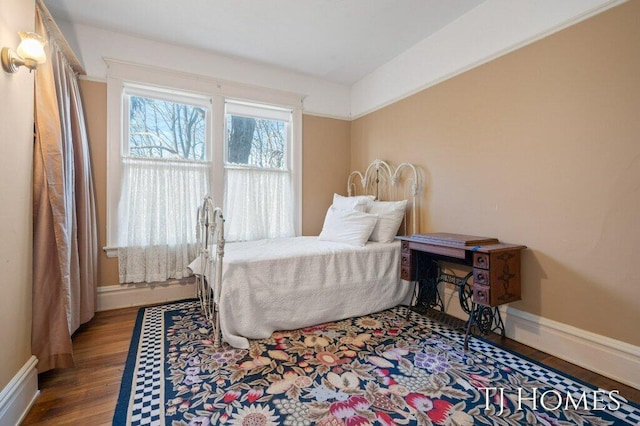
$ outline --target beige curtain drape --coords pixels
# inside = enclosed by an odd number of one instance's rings
[[[97,260],[98,251],[93,184],[85,122],[76,75],[55,40],[50,39],[40,9],[36,7],[36,32],[50,41],[47,47],[47,62],[37,69],[35,82],[34,208],[33,295],[32,352],[39,359],[38,372],[60,367],[73,366],[71,336],[78,327],[93,318],[96,302]]]

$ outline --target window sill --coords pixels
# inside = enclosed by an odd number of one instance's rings
[[[117,258],[118,256],[118,247],[103,247],[103,250],[108,258]]]

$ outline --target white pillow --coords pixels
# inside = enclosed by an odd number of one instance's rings
[[[327,212],[322,231],[318,238],[319,240],[339,242],[350,244],[356,246],[364,246],[369,238],[377,222],[379,216],[353,210],[349,211],[336,209],[335,207],[330,207]]]
[[[362,212],[367,212],[373,202],[375,197],[371,195],[346,197],[334,193],[333,202],[332,206],[339,210],[354,210]]]
[[[401,200],[403,201],[389,202],[374,201],[369,209],[369,213],[378,215],[378,219],[376,225],[369,238],[370,241],[385,242],[392,242],[397,234],[399,228],[405,215],[407,200]]]

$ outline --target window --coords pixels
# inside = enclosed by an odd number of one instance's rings
[[[240,165],[263,169],[270,169],[287,170],[287,154],[290,137],[289,131],[291,119],[291,110],[278,109],[255,105],[251,105],[227,101],[226,106],[226,164],[231,165]]]
[[[119,256],[120,282],[163,281],[169,278],[181,278],[187,274],[186,266],[195,258],[195,218],[197,208],[206,194],[212,194],[225,213],[227,239],[231,241],[299,235],[301,224],[301,97],[237,84],[221,83],[209,78],[106,60],[108,65],[107,92],[108,114],[107,256]]]
[[[291,137],[290,133],[292,111],[284,109],[227,101],[225,107],[225,215],[228,219],[226,230],[228,240],[249,240],[266,238],[294,236],[294,208],[289,156]]]
[[[125,85],[123,93],[123,123],[121,191],[118,206],[118,243],[119,273],[121,282],[145,282],[163,281],[169,278],[181,278],[187,275],[186,266],[196,255],[195,219],[194,208],[209,191],[209,180],[211,164],[207,159],[207,146],[211,100],[205,97],[197,97],[175,92],[171,93],[142,87]]]
[[[128,157],[154,159],[183,160],[191,161],[205,160],[207,127],[207,108],[203,106],[168,100],[149,95],[137,94],[142,90],[127,89],[124,97],[128,119],[126,126],[128,137],[124,138],[128,145]]]

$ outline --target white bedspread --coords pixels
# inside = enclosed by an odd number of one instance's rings
[[[340,243],[320,241],[315,237],[297,237],[246,242],[230,243],[225,246],[222,289],[219,300],[221,327],[224,340],[234,347],[245,348],[249,346],[247,339],[268,338],[275,330],[289,330],[371,313],[383,310],[409,301],[411,286],[399,280],[400,242],[384,243],[369,242],[362,248]],[[196,274],[199,269],[198,261],[190,266]]]

